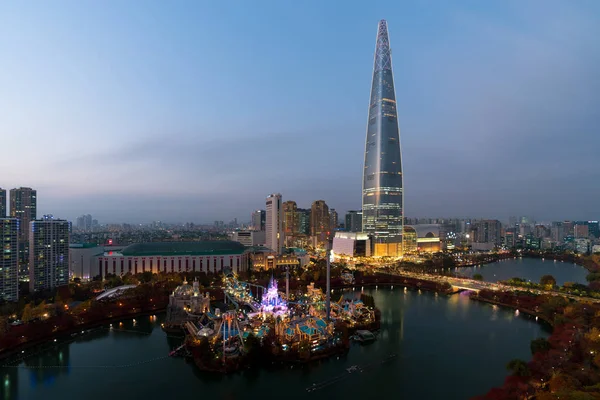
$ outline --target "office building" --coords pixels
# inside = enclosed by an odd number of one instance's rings
[[[18,301],[19,284],[18,277],[18,242],[19,220],[12,218],[0,218],[0,300],[10,302],[14,302]]]
[[[7,193],[5,189],[0,188],[0,218],[6,218],[7,216]]]
[[[310,220],[311,210],[309,209],[302,209],[298,208],[297,210],[298,218],[298,233],[302,235],[310,235]]]
[[[371,236],[374,256],[402,256],[403,215],[403,182],[399,132],[390,45],[386,20],[380,20],[378,27],[371,93],[366,136],[362,193],[363,231]]]
[[[279,254],[281,253],[284,245],[285,237],[283,230],[283,216],[282,197],[280,193],[269,195],[266,200],[266,221],[265,225],[266,231],[266,241],[265,246]]]
[[[19,227],[19,275],[20,279],[28,277],[29,249],[29,230],[30,222],[37,218],[37,191],[30,188],[22,187],[10,190],[10,214],[11,218],[16,218],[20,220]]]
[[[333,232],[338,228],[339,223],[338,218],[338,214],[336,210],[332,208],[331,210],[330,208],[330,231]]]
[[[346,231],[351,232],[362,232],[362,211],[355,211],[351,210],[346,214],[345,219],[345,227]]]
[[[551,230],[551,237],[553,241],[559,245],[563,243],[565,236],[565,234],[563,222],[557,221],[553,222],[552,221]]]
[[[252,226],[253,230],[260,231],[264,231],[265,229],[266,217],[266,211],[264,210],[257,210],[253,212],[251,217],[252,221]]]
[[[299,228],[298,225],[298,219],[297,206],[295,201],[287,201],[283,203],[283,212],[284,218],[283,229],[286,236],[292,236],[298,233]]]
[[[331,229],[331,222],[328,207],[324,200],[318,200],[313,202],[311,209],[311,217],[310,215],[311,223],[311,235],[314,247],[324,248],[328,241],[328,239]]]
[[[30,292],[47,289],[51,289],[68,284],[69,280],[69,224],[67,220],[55,219],[50,215],[46,215],[42,219],[30,221],[29,242],[29,280]]]
[[[502,244],[502,239],[501,228],[502,230],[501,222],[497,220],[479,220],[474,223],[472,227],[473,233],[473,242],[480,243],[489,243],[497,246]]]

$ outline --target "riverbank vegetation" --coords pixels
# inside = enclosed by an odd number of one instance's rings
[[[548,339],[538,338],[531,342],[532,359],[528,362],[521,360],[512,360],[506,367],[511,373],[501,388],[495,388],[477,399],[500,400],[533,398],[538,399],[596,399],[600,397],[600,305],[596,303],[569,300],[563,297],[546,294],[539,295],[528,292],[498,292],[482,290],[474,299],[514,308],[542,318],[553,326],[553,332]]]

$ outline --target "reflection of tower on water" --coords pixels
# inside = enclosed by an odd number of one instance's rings
[[[2,368],[0,385],[0,394],[2,394],[1,398],[7,400],[17,400],[19,396],[18,395],[18,368]]]
[[[50,384],[59,376],[63,374],[69,374],[70,370],[69,362],[70,354],[70,345],[68,344],[51,347],[35,357],[27,358],[24,361],[25,366],[29,367],[30,375],[32,382],[42,384]],[[61,368],[42,368],[49,365],[63,367]]]

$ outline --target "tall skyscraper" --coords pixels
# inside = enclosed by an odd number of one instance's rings
[[[10,190],[10,217],[19,219],[19,274],[20,278],[24,277],[28,275],[29,250],[29,223],[37,218],[37,191],[30,188],[22,187]]]
[[[35,291],[45,289],[50,289],[60,286],[67,285],[69,280],[69,224],[67,220],[55,219],[50,215],[48,215],[39,220],[35,220],[30,222],[29,245],[30,250],[29,257],[29,265],[30,291]]]
[[[19,220],[12,218],[0,218],[0,300],[16,302],[18,299],[18,291],[19,287],[18,276],[18,244]]]
[[[324,247],[327,242],[329,234],[331,230],[331,225],[329,209],[324,200],[318,200],[313,202],[311,209],[311,213],[310,217],[311,223],[311,235],[313,238],[314,247]]]
[[[283,210],[284,218],[283,229],[285,233],[286,237],[294,235],[298,233],[298,220],[297,205],[295,201],[287,201],[283,203]]]
[[[266,211],[264,210],[257,210],[253,212],[252,213],[252,226],[253,230],[260,231],[264,231],[265,229],[266,215]]]
[[[6,190],[1,188],[0,189],[0,218],[6,218],[7,216],[7,211],[6,213],[7,207],[6,209],[7,205]]]
[[[305,235],[310,235],[310,222],[311,210],[309,209],[302,209],[298,208],[297,210],[298,218],[298,230],[300,234]]]
[[[283,221],[284,217],[283,215],[282,198],[281,194],[272,194],[267,197],[266,202],[266,247],[267,247],[281,254],[284,244],[285,236],[283,230]]]
[[[345,217],[345,225],[346,231],[351,232],[362,232],[362,211],[349,210]]]
[[[371,93],[366,137],[362,195],[363,231],[372,236],[373,256],[398,256],[402,255],[403,211],[403,182],[399,133],[390,46],[386,20],[380,20],[378,28]]]
[[[339,223],[338,218],[338,214],[336,210],[332,208],[331,210],[330,208],[330,228],[331,232],[335,231],[337,228]]]

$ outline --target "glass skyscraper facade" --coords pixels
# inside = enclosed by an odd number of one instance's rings
[[[374,256],[398,256],[402,255],[403,211],[403,183],[400,144],[390,45],[386,20],[381,20],[378,25],[374,66],[367,127],[363,178],[362,203],[363,213],[362,217],[363,231],[371,236]]]

